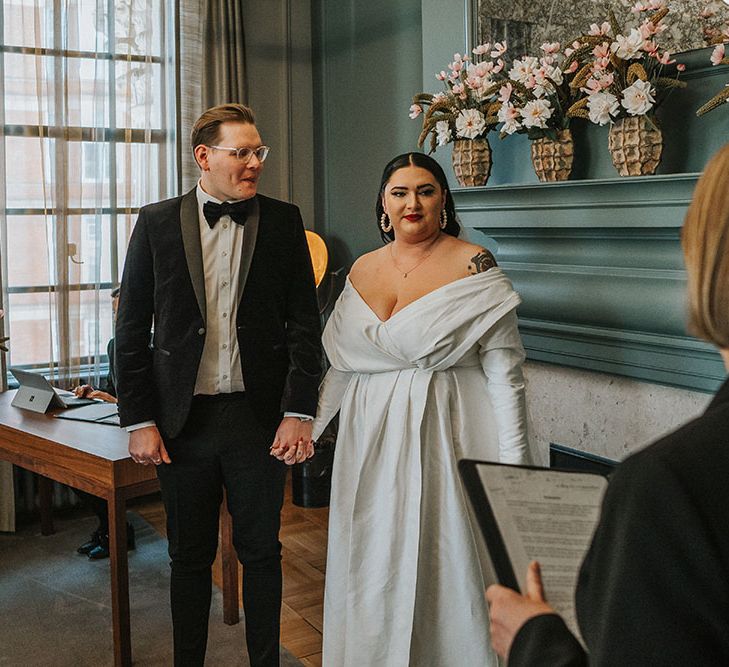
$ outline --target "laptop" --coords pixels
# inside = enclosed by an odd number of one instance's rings
[[[20,386],[11,404],[12,406],[29,410],[40,413],[44,413],[50,408],[70,408],[97,403],[96,399],[76,397],[72,392],[58,389],[52,386],[43,375],[22,369],[10,367],[9,370],[17,380]]]

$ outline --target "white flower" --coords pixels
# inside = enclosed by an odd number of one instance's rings
[[[590,24],[590,29],[588,34],[593,36],[608,35],[610,31],[610,25],[608,22],[604,22],[600,25],[594,23]]]
[[[627,60],[639,57],[644,40],[639,29],[633,28],[628,36],[621,35],[617,35],[614,42],[611,45],[611,49],[617,57]]]
[[[437,141],[438,146],[443,146],[450,141],[452,137],[451,132],[449,125],[447,121],[442,120],[437,122],[435,126]]]
[[[493,45],[493,49],[490,53],[490,58],[498,58],[502,56],[507,50],[506,41],[501,42],[495,42]]]
[[[549,100],[545,99],[538,99],[527,102],[521,112],[524,127],[531,128],[531,127],[546,128],[547,126],[546,121],[551,117],[553,112]]]
[[[512,67],[509,71],[509,78],[522,83],[526,83],[534,73],[534,70],[538,68],[539,62],[536,57],[526,56],[521,59],[514,59]]]
[[[540,47],[542,51],[546,54],[554,54],[558,52],[560,48],[560,42],[545,42]]]
[[[612,93],[600,92],[589,96],[587,105],[588,107],[589,118],[594,124],[603,125],[611,121],[611,116],[615,116],[619,110],[618,100]]]
[[[562,84],[563,80],[562,70],[558,67],[548,66],[544,66],[534,71],[534,77],[535,83],[534,94],[538,97],[542,97],[546,94],[550,94],[555,92],[551,82],[547,79],[551,79],[558,86]]]
[[[410,109],[409,118],[414,119],[418,117],[423,111],[422,107],[420,105],[416,104],[411,104]]]
[[[503,103],[497,114],[498,120],[504,124],[500,130],[504,133],[510,135],[522,127],[518,119],[519,119],[520,113],[519,109],[515,108],[513,104],[509,103]]]
[[[459,112],[455,122],[457,132],[457,136],[469,139],[474,139],[483,132],[486,127],[485,119],[482,113],[476,109],[466,109]]]
[[[655,91],[649,82],[646,81],[636,80],[632,85],[623,90],[621,105],[626,109],[629,114],[634,116],[646,114],[653,106],[655,102],[653,95]]]
[[[507,83],[499,89],[499,95],[498,99],[503,103],[501,104],[506,104],[510,99],[513,91],[513,87],[511,83]]]
[[[716,45],[711,55],[710,60],[713,66],[719,65],[725,56],[725,47],[723,43]]]

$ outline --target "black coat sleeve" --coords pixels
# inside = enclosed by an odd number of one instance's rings
[[[289,357],[288,370],[281,402],[281,412],[294,412],[315,416],[316,410],[319,384],[322,372],[321,324],[312,265],[304,228],[299,211],[296,209],[295,237],[292,248],[291,265],[291,278],[288,284],[286,310],[286,343]]]
[[[514,639],[508,658],[508,667],[584,667],[588,664],[586,655],[581,645],[569,630],[561,617],[555,614],[544,614],[532,618],[521,627]]]
[[[152,354],[149,343],[154,310],[154,293],[155,287],[153,255],[148,236],[147,221],[143,207],[132,233],[127,251],[121,286],[115,333],[115,370],[121,427],[155,419],[157,400],[152,368]]]
[[[712,483],[710,470],[720,461],[709,462],[692,477],[688,467],[649,451],[624,462],[613,476],[604,501],[600,523],[582,568],[577,590],[577,610],[580,627],[588,647],[591,665],[690,665],[700,659],[703,664],[729,664],[729,642],[727,630],[729,615],[729,596],[724,537],[726,517],[711,518],[725,506],[725,483]],[[688,442],[680,442],[689,453],[692,448]]]

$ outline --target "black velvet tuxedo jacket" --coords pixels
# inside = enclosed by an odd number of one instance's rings
[[[154,419],[164,438],[175,438],[182,430],[189,412],[205,338],[207,314],[197,198],[195,189],[185,195],[143,207],[131,236],[123,274],[115,338],[116,354],[115,367],[121,425],[126,426]],[[274,425],[285,411],[315,415],[321,368],[320,323],[311,260],[298,207],[257,194],[245,225],[238,290],[239,300],[236,323],[243,378],[247,395],[262,424]],[[149,331],[153,328],[152,346]]]
[[[642,666],[729,665],[729,381],[723,385],[704,414],[621,464],[614,473],[604,500],[600,522],[579,577],[576,598],[578,622],[588,649],[587,655],[557,615],[542,615],[529,620],[521,629],[513,642],[508,661],[509,667],[545,665]]]

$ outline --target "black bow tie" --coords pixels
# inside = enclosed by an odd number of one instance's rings
[[[240,225],[244,225],[248,216],[249,200],[243,200],[234,203],[226,202],[219,204],[212,201],[205,202],[203,209],[203,214],[211,229],[212,229],[221,217],[228,214],[234,222]]]

